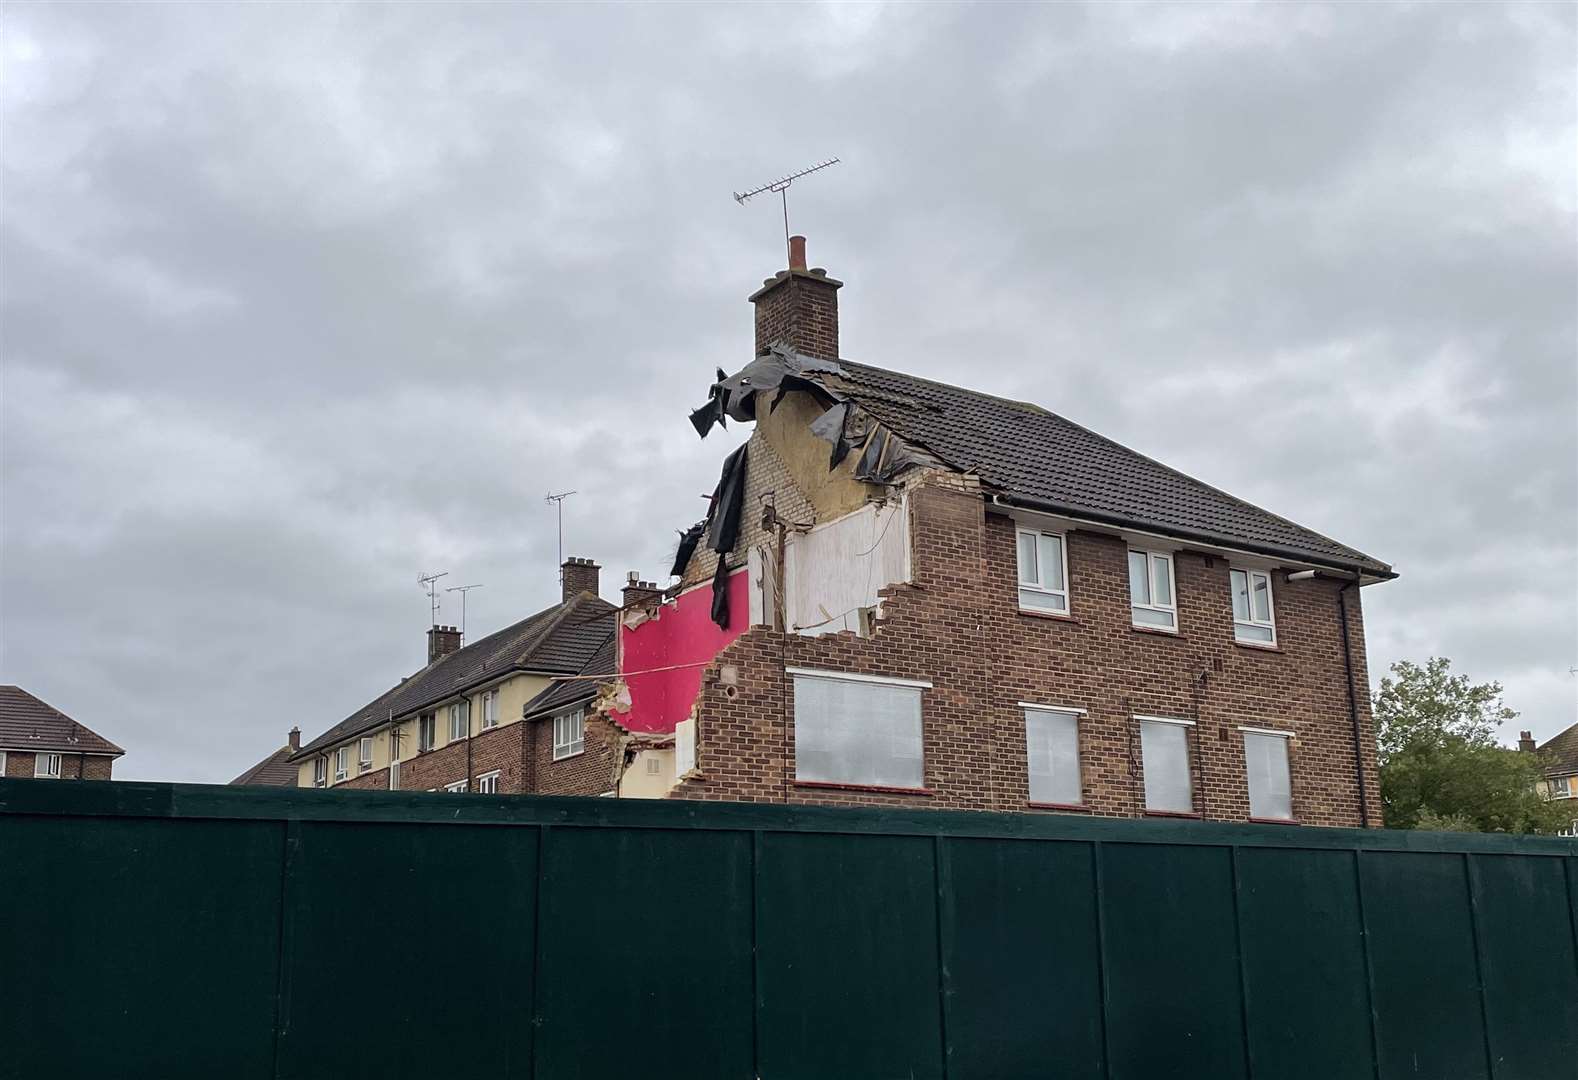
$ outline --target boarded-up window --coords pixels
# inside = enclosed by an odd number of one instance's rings
[[[1287,736],[1245,731],[1244,736],[1245,752],[1251,817],[1267,819],[1292,819],[1291,786]]]
[[[1188,727],[1178,722],[1159,720],[1147,720],[1140,723],[1146,810],[1151,811],[1185,813],[1194,812],[1188,741]]]
[[[1026,707],[1024,712],[1026,731],[1030,802],[1050,804],[1076,805],[1082,802],[1079,749],[1078,714],[1072,711]]]
[[[921,712],[921,684],[870,681],[797,673],[795,679],[795,731],[796,775],[798,780],[902,788],[923,787],[923,742]]]

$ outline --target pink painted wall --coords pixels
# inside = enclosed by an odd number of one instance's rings
[[[710,660],[749,626],[748,570],[741,568],[729,578],[730,629],[722,630],[711,620],[712,588],[704,585],[681,595],[673,605],[664,605],[659,618],[649,620],[632,630],[620,625],[620,668],[621,674],[683,664],[697,665],[642,675],[623,675],[633,703],[628,714],[614,714],[615,720],[633,732],[672,734],[677,723],[688,716],[700,688],[705,662]]]

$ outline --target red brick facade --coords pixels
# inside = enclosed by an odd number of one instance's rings
[[[1274,574],[1277,648],[1251,647],[1234,642],[1227,559],[1188,548],[1175,552],[1179,633],[1138,630],[1132,627],[1125,542],[1116,536],[1078,530],[1067,534],[1071,610],[1067,618],[1024,614],[1018,609],[1014,522],[987,510],[981,495],[930,482],[911,491],[912,583],[885,590],[884,615],[874,636],[802,637],[756,627],[724,649],[706,675],[698,705],[697,774],[679,784],[673,797],[715,800],[1030,811],[1023,702],[1082,709],[1079,742],[1084,813],[1122,817],[1145,814],[1137,716],[1152,715],[1195,721],[1189,732],[1196,810],[1205,819],[1242,821],[1250,818],[1242,726],[1289,730],[1294,817],[1307,825],[1353,826],[1361,823],[1358,766],[1362,768],[1369,825],[1380,821],[1358,589],[1346,588],[1360,748],[1357,756],[1339,616],[1341,583],[1326,577],[1294,582]],[[794,686],[786,665],[931,681],[922,696],[925,789],[920,793],[809,785],[794,781]],[[726,664],[739,669],[737,697],[725,697],[716,670]]]
[[[60,751],[61,763],[60,779],[111,780],[114,758],[103,755],[86,755]],[[36,754],[24,751],[5,751],[4,776],[8,778],[34,778],[36,766]]]

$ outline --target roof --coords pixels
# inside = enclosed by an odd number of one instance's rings
[[[515,670],[570,675],[578,673],[613,627],[616,608],[590,593],[582,593],[555,606],[547,608],[441,658],[393,686],[296,752],[294,758],[327,749],[388,721],[454,699],[459,693]]]
[[[236,778],[229,782],[230,786],[297,786],[298,768],[290,762],[292,752],[291,747],[287,744],[274,752]]]
[[[1536,748],[1544,760],[1542,762],[1546,775],[1560,775],[1568,773],[1578,773],[1578,724],[1574,724]]]
[[[32,751],[36,750],[121,756],[124,750],[40,699],[15,685],[0,685],[0,750]]]
[[[1188,476],[1038,406],[840,359],[835,373],[807,371],[806,377],[860,406],[907,441],[918,445],[955,468],[978,475],[987,487],[1030,506],[1176,536],[1353,569],[1378,577],[1395,577],[1390,567],[1377,559]]]
[[[600,680],[589,676],[611,676],[615,674],[615,631],[610,628],[577,675],[582,677],[556,680],[525,704],[523,716],[530,718],[550,713],[590,700],[596,696]]]

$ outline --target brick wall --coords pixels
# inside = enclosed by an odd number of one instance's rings
[[[755,345],[758,355],[780,341],[785,341],[804,354],[822,359],[837,360],[839,340],[837,292],[842,283],[826,277],[825,272],[798,269],[793,272],[781,271],[751,297],[755,310]]]
[[[1243,820],[1249,816],[1241,725],[1292,730],[1293,813],[1302,823],[1359,825],[1358,787],[1337,606],[1340,585],[1326,578],[1291,583],[1279,572],[1274,581],[1278,644],[1275,650],[1238,645],[1233,638],[1227,561],[1200,552],[1176,552],[1179,634],[1140,631],[1131,627],[1125,543],[1100,533],[1072,532],[1067,536],[1071,599],[1068,618],[1026,615],[1018,611],[1013,522],[986,511],[980,495],[932,480],[912,490],[913,583],[886,590],[882,628],[869,640],[847,633],[807,639],[755,628],[725,648],[707,674],[698,704],[698,776],[679,784],[673,795],[683,798],[1015,810],[1030,810],[1022,701],[1084,709],[1080,743],[1085,813],[1130,817],[1144,813],[1137,713],[1189,719],[1196,807],[1208,819]],[[926,793],[814,787],[794,782],[793,682],[782,673],[785,665],[931,680],[933,688],[922,693]],[[1357,589],[1347,590],[1370,823],[1379,824],[1379,805]],[[740,668],[739,696],[728,700],[717,686],[716,668],[726,663]]]
[[[97,755],[80,755],[61,751],[61,779],[111,780],[114,758]],[[5,751],[4,775],[9,778],[34,778],[37,759],[34,753],[22,751]]]

